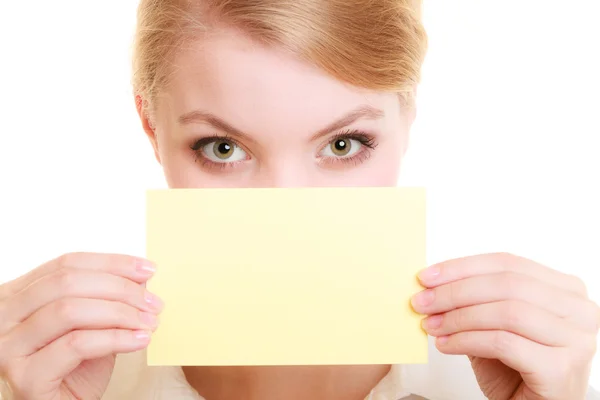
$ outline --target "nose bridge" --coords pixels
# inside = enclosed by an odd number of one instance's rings
[[[283,157],[277,160],[273,160],[261,168],[260,175],[260,187],[283,188],[293,188],[310,186],[310,174],[305,165],[300,160],[289,157]]]

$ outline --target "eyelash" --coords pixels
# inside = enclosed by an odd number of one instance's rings
[[[319,157],[319,162],[324,165],[333,165],[342,163],[346,165],[350,164],[354,165],[358,165],[370,158],[372,152],[378,145],[374,137],[358,130],[348,130],[343,132],[338,133],[328,140],[324,147],[337,140],[344,139],[356,140],[367,149],[362,149],[356,154],[350,157]],[[234,167],[242,161],[227,163],[215,163],[203,155],[202,148],[208,144],[217,140],[227,141],[243,149],[244,147],[236,140],[226,135],[212,135],[200,139],[193,143],[190,148],[196,154],[196,162],[200,162],[202,167],[209,169],[223,170]]]
[[[196,162],[200,162],[200,165],[205,168],[211,169],[222,170],[233,167],[241,161],[230,163],[217,163],[210,160],[203,155],[202,150],[203,147],[212,142],[219,140],[226,141],[231,143],[238,147],[243,148],[239,142],[232,138],[226,135],[217,135],[213,135],[207,136],[198,140],[191,145],[190,148],[195,153],[196,157]]]
[[[345,165],[351,164],[352,165],[358,165],[370,158],[372,151],[377,147],[377,143],[374,137],[358,130],[347,130],[334,135],[329,141],[328,139],[326,146],[340,139],[349,139],[358,141],[363,146],[368,149],[362,149],[356,154],[350,157],[320,157],[319,160],[322,165],[333,165],[341,163]]]

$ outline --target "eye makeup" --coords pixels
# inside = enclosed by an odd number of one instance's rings
[[[377,144],[374,136],[358,130],[347,130],[330,137],[325,144],[321,145],[317,153],[316,158],[320,166],[327,168],[342,168],[359,165],[369,159]],[[244,163],[252,159],[245,147],[235,139],[225,135],[213,135],[200,138],[189,147],[194,153],[196,161],[202,168],[208,171],[223,172],[242,167]],[[241,158],[237,153],[242,152]],[[229,162],[228,159],[235,159]],[[332,154],[322,154],[328,152]]]
[[[375,137],[361,131],[355,130],[349,130],[337,134],[330,138],[326,144],[321,149],[317,158],[321,166],[328,167],[342,167],[350,165],[355,166],[359,165],[369,159],[377,145]],[[332,155],[327,155],[321,154],[330,147]],[[347,150],[348,155],[334,154],[336,151],[340,153]],[[342,143],[343,147],[338,146]],[[356,150],[353,148],[359,146]]]
[[[200,139],[193,143],[190,148],[195,154],[196,160],[204,169],[220,171],[235,167],[239,164],[251,159],[238,141],[226,135],[211,135]],[[228,161],[227,154],[222,154],[223,150],[229,151],[233,154],[240,151],[246,155],[243,159],[239,159],[234,161]],[[211,151],[215,153],[211,155],[206,153]],[[216,159],[212,157],[216,155]]]

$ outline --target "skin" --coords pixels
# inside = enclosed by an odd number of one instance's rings
[[[273,50],[261,48],[241,36],[226,31],[219,35],[214,34],[177,58],[175,62],[178,67],[172,76],[170,86],[157,101],[157,110],[150,122],[141,114],[144,127],[170,187],[295,187],[318,186],[391,186],[397,183],[400,162],[407,144],[409,128],[414,118],[414,110],[400,106],[398,97],[395,93],[382,94],[354,88],[325,76],[322,72]],[[212,147],[207,151],[194,151],[190,149],[198,140],[216,135],[226,136],[237,141],[238,146],[224,164],[215,165],[216,156]],[[336,135],[355,131],[372,138],[377,149],[370,149],[354,139],[350,140],[354,152],[345,157],[336,157],[329,145]],[[230,130],[214,124],[203,114],[210,114],[248,137],[243,139]],[[361,110],[365,115],[357,115],[334,129],[331,125]]]
[[[149,116],[140,110],[141,99],[137,99],[141,122],[171,187],[395,186],[415,111],[402,107],[396,95],[365,91],[337,82],[316,70],[271,49],[264,49],[231,32],[222,32],[179,56],[171,84],[157,101],[155,115]],[[479,255],[451,260],[430,267],[418,276],[426,289],[412,298],[414,310],[424,315],[423,328],[437,339],[437,347],[443,353],[469,356],[482,392],[491,400],[584,399],[600,323],[600,308],[588,299],[584,284],[576,278],[513,255],[501,253]],[[41,266],[22,277],[0,286],[0,373],[18,399],[52,400],[81,398],[98,400],[108,385],[116,354],[145,349],[162,307],[161,301],[143,288],[157,267],[148,261],[124,255],[79,253],[64,255]],[[250,399],[362,399],[388,371],[390,366],[305,367],[185,368],[185,373],[191,385],[209,400]],[[352,131],[367,135],[378,145],[369,148],[350,136],[351,155],[363,154],[349,163],[329,146],[335,135]],[[225,152],[231,165],[213,165],[205,159],[223,160],[215,155],[213,143],[204,141],[195,151],[191,147],[201,139],[216,135],[228,135],[233,153]],[[249,136],[241,138],[204,118],[192,120],[189,113],[196,110],[215,116]],[[350,112],[367,107],[378,111],[333,130],[323,130]],[[325,134],[316,140],[313,136],[321,131]]]

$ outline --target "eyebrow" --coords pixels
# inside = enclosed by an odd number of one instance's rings
[[[314,141],[333,132],[344,128],[360,119],[366,119],[373,120],[381,118],[385,115],[383,111],[367,105],[362,105],[326,127],[320,130],[312,136],[311,141]]]
[[[206,123],[231,136],[250,142],[256,143],[256,141],[249,135],[234,127],[218,117],[210,113],[199,110],[195,110],[184,114],[179,117],[178,122],[182,125],[186,125],[196,123]],[[360,119],[367,119],[372,120],[381,118],[385,115],[383,111],[368,105],[362,105],[324,128],[320,130],[311,137],[311,142],[329,134],[334,131],[339,130],[355,122]]]
[[[245,141],[256,143],[256,141],[249,135],[248,135],[234,127],[212,114],[199,110],[195,110],[182,115],[179,117],[178,122],[182,125],[186,125],[196,123],[205,123],[210,125],[217,129],[226,133],[229,135]]]

